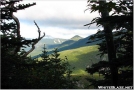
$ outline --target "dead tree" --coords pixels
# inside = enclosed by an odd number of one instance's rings
[[[16,36],[17,39],[19,44],[21,42],[20,27],[20,23],[18,19],[13,13],[14,12],[18,12],[16,11],[22,9],[35,5],[36,3],[24,5],[15,7],[14,4],[17,2],[22,1],[20,0],[16,1],[12,0],[8,2],[7,0],[6,3],[9,4],[5,7],[6,8],[2,10],[5,10],[6,15],[5,13],[2,17],[2,19],[7,19],[8,16],[8,19],[13,19],[16,24],[17,28],[16,26],[16,32],[17,36],[16,34],[17,38]],[[35,49],[35,45],[45,36],[45,32],[43,35],[44,36],[41,36],[41,32],[39,27],[35,21],[34,22],[38,29],[38,34],[39,34],[38,38],[33,40],[32,43],[32,47],[29,51],[25,52],[23,56],[25,56],[25,57]],[[19,50],[20,52],[21,45],[16,45],[11,52],[11,54],[18,54]]]
[[[38,29],[38,34],[39,34],[38,38],[34,43],[33,41],[32,47],[29,51],[24,54],[24,56],[26,56],[30,53],[35,49],[35,45],[45,36],[45,32],[43,36],[40,36],[40,31],[41,33],[40,29],[35,21],[34,22]]]

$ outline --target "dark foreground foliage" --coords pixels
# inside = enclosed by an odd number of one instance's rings
[[[98,27],[99,26],[101,26],[105,29],[103,30],[98,30],[98,32],[90,38],[89,43],[95,41],[102,40],[102,42],[97,45],[101,46],[98,48],[100,52],[100,57],[102,57],[105,55],[109,56],[108,57],[108,61],[102,61],[102,60],[95,64],[94,64],[90,67],[86,68],[86,71],[91,74],[97,72],[104,76],[104,79],[102,80],[96,80],[91,78],[89,79],[88,77],[89,82],[92,82],[92,84],[90,84],[95,86],[95,88],[98,88],[98,86],[133,86],[133,42],[133,0],[124,0],[110,1],[98,0],[100,1],[94,0],[88,0],[88,5],[91,9],[91,12],[96,11],[98,11],[101,15],[101,17],[98,17],[92,20],[91,23],[84,25],[87,26],[96,23]],[[113,12],[111,15],[109,14],[112,10]],[[109,52],[112,51],[114,52]]]
[[[4,89],[53,89],[76,88],[75,82],[76,81],[71,79],[71,70],[70,70],[68,62],[66,60],[68,59],[63,60],[59,58],[59,55],[57,49],[53,51],[53,53],[50,59],[46,52],[44,48],[42,58],[44,59],[41,61],[36,60],[32,60],[31,57],[27,57],[28,54],[34,50],[35,46],[45,35],[41,36],[40,35],[41,32],[40,29],[35,21],[34,22],[38,29],[38,34],[39,34],[38,38],[30,40],[27,40],[23,37],[21,37],[20,32],[20,24],[18,18],[14,16],[13,12],[17,12],[17,10],[22,10],[31,6],[35,5],[37,3],[29,4],[19,4],[15,6],[15,4],[23,0],[2,0],[0,1],[1,3],[1,28],[0,33],[1,31],[1,88]],[[21,49],[26,47],[27,46],[31,46],[31,49],[28,51],[27,52],[23,49]]]

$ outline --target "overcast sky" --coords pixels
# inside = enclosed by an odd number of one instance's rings
[[[44,32],[46,33],[46,37],[49,36],[56,38],[63,38],[68,39],[74,36],[75,35],[79,35],[83,37],[86,37],[97,32],[98,28],[94,25],[92,25],[89,29],[88,26],[83,26],[86,24],[90,22],[94,17],[98,17],[99,16],[98,13],[90,13],[90,11],[83,12],[87,9],[87,0],[38,0],[32,1],[34,0],[27,0],[19,3],[29,3],[36,2],[36,5],[25,9],[26,10],[20,10],[16,13],[14,13],[15,17],[16,15],[20,21],[20,25],[21,35],[26,38],[34,38],[38,37],[37,28],[34,24],[33,20],[34,21],[35,20],[40,28],[42,33]]]

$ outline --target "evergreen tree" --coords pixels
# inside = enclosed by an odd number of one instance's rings
[[[63,60],[60,58],[59,57],[60,54],[59,54],[57,49],[55,49],[51,55],[48,55],[46,49],[44,45],[44,50],[42,52],[44,53],[41,55],[42,59],[36,62],[38,63],[38,64],[36,68],[35,69],[36,72],[33,74],[37,77],[39,77],[39,84],[35,86],[35,88],[46,89],[57,89],[74,88],[76,87],[75,83],[75,79],[74,81],[71,77],[70,79],[71,75],[71,71],[72,72],[69,68],[69,65],[68,60],[67,62],[64,58]]]
[[[29,77],[31,69],[31,67],[30,66],[35,64],[35,61],[32,60],[28,57],[27,56],[34,48],[34,46],[39,40],[43,38],[45,34],[41,37],[40,34],[40,30],[38,31],[39,35],[39,36],[37,39],[27,40],[25,38],[21,37],[20,32],[20,23],[18,19],[13,13],[19,11],[17,10],[22,10],[31,6],[35,5],[37,3],[29,4],[19,4],[15,6],[15,4],[23,0],[2,0],[0,1],[1,5],[1,18],[0,22],[1,30],[0,29],[1,35],[1,52],[2,50],[1,57],[1,88],[6,89],[12,89],[17,88],[15,89],[24,88],[29,88],[29,81]],[[22,47],[30,46],[31,44],[32,48],[27,52],[25,50],[21,50]],[[36,21],[35,24],[37,27]]]
[[[110,61],[101,61],[95,64],[93,64],[90,68],[86,68],[89,73],[93,73],[98,72],[104,75],[104,80],[101,80],[87,79],[92,82],[92,86],[93,85],[97,88],[102,85],[102,86],[106,85],[107,86],[111,85],[114,86],[120,85],[121,86],[132,86],[133,84],[133,67],[132,69],[133,66],[132,61],[133,63],[133,58],[132,54],[133,52],[132,48],[133,42],[133,20],[132,22],[133,14],[133,1],[131,0],[127,1],[123,0],[120,0],[116,2],[112,1],[102,1],[88,0],[88,4],[91,8],[92,11],[90,12],[97,11],[100,13],[101,13],[101,17],[98,17],[92,20],[91,23],[84,25],[86,26],[95,23],[99,26],[102,25],[104,28],[104,30],[98,30],[98,32],[90,38],[90,42],[92,42],[91,38],[92,39],[95,39],[95,41],[102,40],[102,43],[97,44],[99,45],[100,56],[103,56],[104,54],[108,54],[109,60]],[[108,33],[109,29],[110,31],[117,30],[111,33]],[[108,15],[112,10],[114,13],[110,15]],[[109,39],[112,38],[113,36],[113,44],[111,40]],[[110,55],[114,54],[114,58]],[[111,52],[112,50],[110,49],[113,49],[113,52]],[[104,73],[101,72],[106,72]]]

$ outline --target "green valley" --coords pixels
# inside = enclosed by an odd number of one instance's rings
[[[100,42],[102,41],[100,41],[89,43],[87,45],[86,41],[87,42],[90,36],[85,38],[83,38],[77,35],[73,36],[75,37],[70,38],[70,39],[63,42],[56,47],[55,48],[59,48],[58,49],[60,56],[61,59],[65,59],[67,56],[68,61],[70,65],[70,68],[74,68],[73,71],[73,73],[71,74],[78,75],[83,74],[87,74],[87,72],[85,70],[87,66],[91,66],[94,62],[95,63],[99,62],[100,58],[97,54],[99,54],[98,49],[98,45],[95,45]],[[34,57],[32,58],[39,58],[37,59],[41,60],[41,57],[40,56],[42,52],[41,48],[40,49],[39,48],[35,49],[35,51],[30,54]],[[51,54],[54,49],[54,48],[50,48],[52,49],[46,47],[46,48],[48,52],[48,54]],[[41,47],[43,47],[43,43],[42,45]]]
[[[86,46],[74,49],[67,50],[59,52],[60,54],[60,58],[64,59],[65,57],[66,56],[68,60],[68,62],[69,62],[71,66],[70,68],[71,68],[75,67],[73,71],[73,74],[87,74],[85,71],[86,68],[89,64],[89,66],[93,63],[95,63],[99,61],[99,56],[96,55],[100,52],[98,52],[98,47],[97,45],[93,45],[91,46]],[[38,59],[41,60],[41,58]]]
[[[73,73],[76,74],[81,74],[85,73],[85,70],[87,66],[92,64],[91,60],[93,60],[94,63],[97,62],[96,56],[97,58],[96,54],[97,56],[98,52],[97,47],[99,46],[94,45],[92,46],[88,46],[82,47],[75,49],[68,50],[60,52],[60,57],[63,58],[66,56],[67,56],[69,62],[72,67],[76,67],[75,68]]]
[[[100,77],[98,73],[96,73],[92,76],[94,77],[91,76],[93,75],[91,75],[85,71],[87,66],[91,66],[94,63],[96,63],[100,61],[100,59],[99,55],[96,54],[99,54],[98,47],[100,46],[96,45],[93,45],[89,46],[85,46],[73,49],[66,50],[59,52],[60,56],[58,56],[62,59],[65,59],[67,56],[67,59],[70,65],[70,69],[72,70],[72,74],[71,74],[73,78],[75,78],[79,80],[78,82],[85,87],[87,86],[89,87],[87,88],[91,88],[92,90],[93,86],[88,86],[88,85],[91,83],[87,81],[86,78],[96,78],[98,80],[103,79],[103,78],[101,75]],[[106,60],[106,56],[103,58],[101,59]],[[41,58],[38,58],[38,60],[41,60]],[[78,87],[81,88],[83,87]]]

